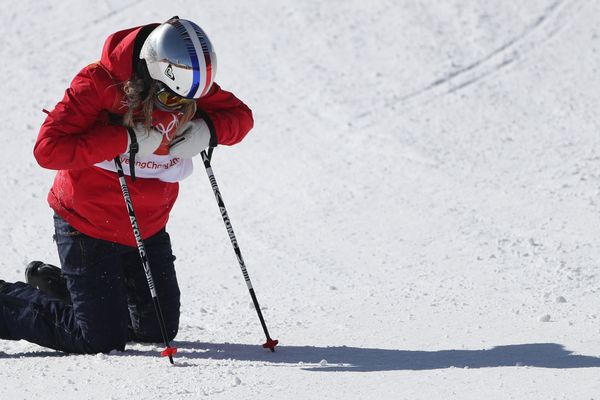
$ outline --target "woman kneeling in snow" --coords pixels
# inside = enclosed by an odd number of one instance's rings
[[[106,40],[100,61],[87,66],[76,75],[62,100],[47,116],[35,144],[34,154],[41,167],[58,170],[47,200],[54,211],[55,236],[62,269],[40,262],[30,262],[26,272],[28,284],[0,282],[0,339],[25,340],[47,347],[71,353],[93,353],[124,349],[127,341],[160,342],[164,340],[144,272],[113,159],[118,158],[125,166],[126,180],[144,242],[164,320],[166,340],[172,340],[178,332],[180,297],[169,236],[165,229],[169,215],[178,194],[178,182],[191,174],[193,157],[209,146],[237,144],[253,126],[252,111],[232,94],[223,90],[213,81],[216,71],[216,60],[211,43],[200,27],[190,21],[175,17],[165,23],[142,26],[114,33]]]

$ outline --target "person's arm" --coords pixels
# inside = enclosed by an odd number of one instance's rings
[[[107,84],[109,78],[104,70],[96,65],[92,64],[78,73],[65,93],[64,97],[48,115],[41,127],[34,149],[34,155],[39,165],[45,168],[57,170],[85,168],[101,161],[111,159],[126,151],[128,144],[128,135],[126,127],[110,125],[99,121],[99,116],[106,108],[104,103],[114,101],[114,88]]]
[[[211,132],[211,138],[210,145],[214,147],[218,144],[225,145],[233,145],[240,142],[252,128],[254,123],[253,119],[252,112],[245,104],[231,93],[223,90],[215,82],[208,94],[197,101],[198,109],[197,115],[205,120]]]

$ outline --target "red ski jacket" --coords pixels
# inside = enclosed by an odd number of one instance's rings
[[[49,206],[71,225],[85,235],[130,246],[137,246],[117,176],[110,166],[117,155],[127,164],[128,133],[125,127],[111,123],[118,116],[124,115],[127,109],[122,86],[132,76],[135,59],[143,41],[158,23],[116,32],[106,39],[100,61],[87,66],[76,75],[62,99],[48,115],[41,128],[34,149],[34,156],[41,167],[58,170],[48,197]],[[136,160],[136,166],[148,170],[148,174],[138,173],[135,182],[126,177],[141,233],[144,238],[150,237],[165,227],[170,213],[178,194],[178,181],[191,173],[191,160],[182,160],[170,157],[163,149],[148,159]],[[209,93],[197,101],[198,117],[204,118],[211,130],[211,144],[233,145],[241,141],[253,126],[252,111],[233,95],[214,84]],[[171,120],[172,115],[163,116],[160,127]],[[169,141],[168,133],[163,132]],[[126,173],[130,170],[124,165]]]

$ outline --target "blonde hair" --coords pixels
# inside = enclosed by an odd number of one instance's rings
[[[142,94],[145,88],[145,84],[144,80],[134,75],[130,79],[123,84],[123,89],[128,107],[128,109],[123,117],[123,125],[133,128],[137,122],[142,122],[144,126],[148,129],[152,127],[152,116],[154,109],[154,94],[158,91],[159,87],[158,83],[153,80],[148,90],[146,97],[142,99]],[[196,102],[185,105],[181,111],[184,115],[180,119],[174,137],[178,135],[183,127],[194,117],[196,110]],[[134,114],[141,109],[143,118],[142,120]]]

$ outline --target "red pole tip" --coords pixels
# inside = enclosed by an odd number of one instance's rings
[[[161,352],[161,356],[166,357],[171,357],[177,353],[177,348],[173,347],[167,347],[166,349]]]
[[[263,348],[267,348],[272,350],[270,351],[274,351],[275,345],[276,347],[279,342],[278,340],[274,340],[268,337],[267,342],[265,342],[262,346]]]

